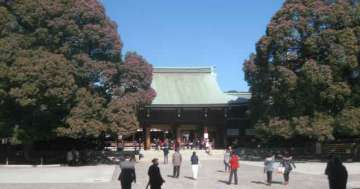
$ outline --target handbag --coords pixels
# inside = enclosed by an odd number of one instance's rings
[[[281,173],[281,175],[285,173],[285,167],[281,166],[279,166],[278,168],[277,166],[276,173],[280,175]]]

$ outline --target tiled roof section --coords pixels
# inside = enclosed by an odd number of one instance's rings
[[[208,105],[224,104],[242,102],[246,102],[248,99],[240,97],[242,96],[230,95],[222,92],[219,86],[216,78],[216,74],[213,67],[201,67],[199,68],[154,68],[153,75],[153,79],[152,86],[155,90],[157,94],[156,98],[153,100],[152,105]],[[241,101],[237,100],[242,99]]]

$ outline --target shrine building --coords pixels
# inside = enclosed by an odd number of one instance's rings
[[[221,90],[217,81],[217,77],[213,67],[202,67],[200,68],[154,68],[153,75],[152,87],[156,92],[157,96],[153,101],[151,105],[144,107],[139,114],[139,119],[142,129],[139,130],[143,138],[145,150],[150,148],[151,144],[156,137],[158,140],[171,139],[183,143],[197,139],[208,138],[216,148],[222,148],[235,140],[246,140],[246,136],[251,134],[249,127],[249,122],[247,114],[248,102],[251,96],[250,93],[244,92],[226,93]]]

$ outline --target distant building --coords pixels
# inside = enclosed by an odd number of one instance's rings
[[[143,108],[139,115],[139,119],[142,127],[139,131],[143,133],[144,145],[148,149],[155,138],[160,140],[169,139],[175,140],[181,143],[185,143],[198,139],[209,138],[213,143],[215,147],[223,147],[235,141],[242,140],[247,133],[252,133],[248,130],[249,122],[246,112],[248,108],[248,101],[251,97],[250,93],[243,92],[229,93],[222,92],[218,84],[214,68],[210,67],[202,68],[154,68],[152,86],[155,90],[157,95],[152,104]]]

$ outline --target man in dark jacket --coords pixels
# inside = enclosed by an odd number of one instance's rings
[[[196,180],[198,176],[199,163],[199,159],[198,156],[197,156],[195,151],[194,151],[190,159],[191,159],[191,164],[193,176],[193,179]]]
[[[165,182],[161,175],[160,170],[158,166],[158,158],[157,160],[156,158],[152,160],[153,165],[150,166],[148,171],[149,181],[148,186],[146,187],[147,189],[150,184],[150,189],[161,189],[162,184]]]
[[[329,181],[329,185],[330,189],[346,189],[348,175],[347,171],[345,167],[342,163],[339,158],[336,157],[334,158],[328,162],[325,172],[325,173],[328,177]]]
[[[125,160],[120,163],[121,172],[118,178],[121,184],[121,188],[124,189],[131,189],[131,184],[132,182],[136,182],[136,178],[135,169],[134,163],[130,161],[130,157],[131,156],[127,155],[125,156]]]

